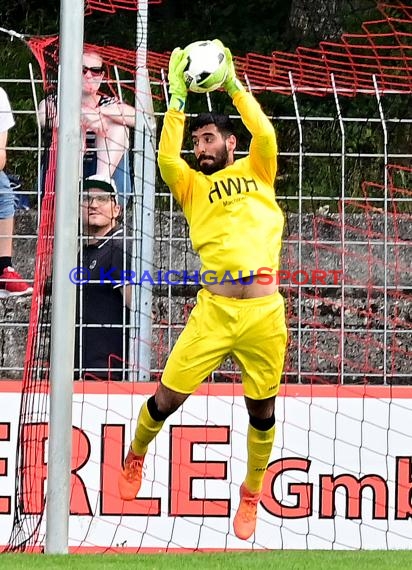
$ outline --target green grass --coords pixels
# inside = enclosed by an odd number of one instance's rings
[[[339,570],[343,569],[364,570],[373,570],[412,569],[412,551],[263,551],[233,553],[189,554],[141,554],[111,555],[107,554],[83,555],[0,554],[0,570],[47,569],[56,570],[62,568],[72,570],[179,570],[228,570],[313,570]]]

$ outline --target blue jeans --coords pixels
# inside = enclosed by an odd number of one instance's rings
[[[118,191],[119,203],[123,208],[128,202],[133,193],[131,172],[128,152],[125,152],[116,169],[113,176]],[[83,160],[83,177],[86,178],[96,173],[97,158],[96,158],[95,153],[93,157],[88,157]],[[42,196],[44,192],[44,185],[45,177],[44,164],[41,165],[41,177],[42,185],[41,183]],[[0,214],[0,220],[1,218],[1,212]]]
[[[9,219],[14,217],[15,209],[15,196],[11,187],[10,181],[6,174],[2,171],[0,171],[0,219]]]

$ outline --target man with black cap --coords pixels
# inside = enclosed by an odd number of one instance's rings
[[[131,257],[129,244],[123,228],[117,221],[121,213],[116,185],[114,181],[101,175],[94,175],[85,179],[80,197],[83,232],[78,260],[78,269],[76,277],[78,286],[75,367],[75,379],[124,380],[127,376],[128,345],[129,331],[129,312],[131,301],[132,288],[130,276]]]

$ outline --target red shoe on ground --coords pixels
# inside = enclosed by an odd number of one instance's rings
[[[240,501],[238,509],[233,522],[234,532],[237,537],[243,540],[247,540],[255,532],[257,515],[257,508],[261,495],[260,493],[252,493],[247,490],[243,483],[240,488]]]
[[[123,500],[128,501],[134,500],[140,489],[142,480],[142,474],[144,459],[145,456],[139,456],[134,453],[131,448],[130,448],[124,462],[124,466],[119,475],[118,480],[118,487],[120,496]]]
[[[22,277],[22,276],[11,267],[6,267],[3,272],[0,276],[0,298],[3,298],[11,296],[20,296],[32,294],[33,289]]]

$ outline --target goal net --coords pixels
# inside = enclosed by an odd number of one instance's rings
[[[116,480],[142,401],[155,390],[171,348],[194,306],[198,285],[166,276],[172,269],[190,276],[199,268],[182,214],[160,179],[147,180],[143,171],[145,156],[156,150],[156,137],[139,147],[136,136],[129,152],[133,168],[134,198],[124,214],[124,241],[139,233],[140,242],[154,244],[150,259],[134,250],[134,267],[151,267],[150,275],[138,274],[139,287],[151,289],[151,306],[136,305],[120,326],[133,345],[142,340],[141,314],[151,320],[149,383],[131,381],[137,364],[126,350],[108,361],[106,372],[89,371],[74,385],[69,546],[72,551],[136,551],[286,548],[313,549],[410,548],[411,438],[406,428],[412,419],[410,387],[412,364],[412,287],[411,276],[412,168],[411,164],[412,8],[399,4],[379,4],[380,18],[363,23],[359,32],[290,53],[275,51],[269,56],[253,53],[235,57],[236,68],[275,125],[279,141],[279,173],[275,191],[286,218],[279,283],[286,302],[290,337],[281,393],[277,401],[277,436],[264,487],[256,534],[245,544],[234,537],[231,522],[244,473],[247,418],[242,399],[239,369],[227,358],[192,398],[169,420],[150,449],[142,492],[134,502],[124,504],[117,495]],[[47,139],[41,222],[39,231],[34,290],[21,394],[6,392],[3,405],[20,418],[17,431],[4,437],[17,450],[16,459],[10,455],[8,473],[15,472],[14,489],[0,500],[7,522],[0,540],[7,550],[34,550],[44,548],[47,465],[51,256],[53,250],[56,129],[51,129]],[[166,77],[169,53],[146,53],[151,93],[136,93],[136,52],[120,48],[87,44],[86,48],[102,58],[107,74],[101,92],[134,104],[135,98],[151,95],[159,130],[167,103]],[[41,69],[46,96],[57,85],[58,37],[34,37],[27,41]],[[153,233],[149,236],[136,220],[146,192],[154,194]],[[220,92],[188,98],[187,113],[197,112],[199,103],[212,110],[226,105]],[[119,9],[139,9],[135,2],[89,2],[86,9],[114,12]],[[239,127],[239,157],[247,150],[247,139],[238,116],[232,115]],[[112,361],[121,362],[122,381],[114,382]],[[182,150],[190,162],[190,144]]]

